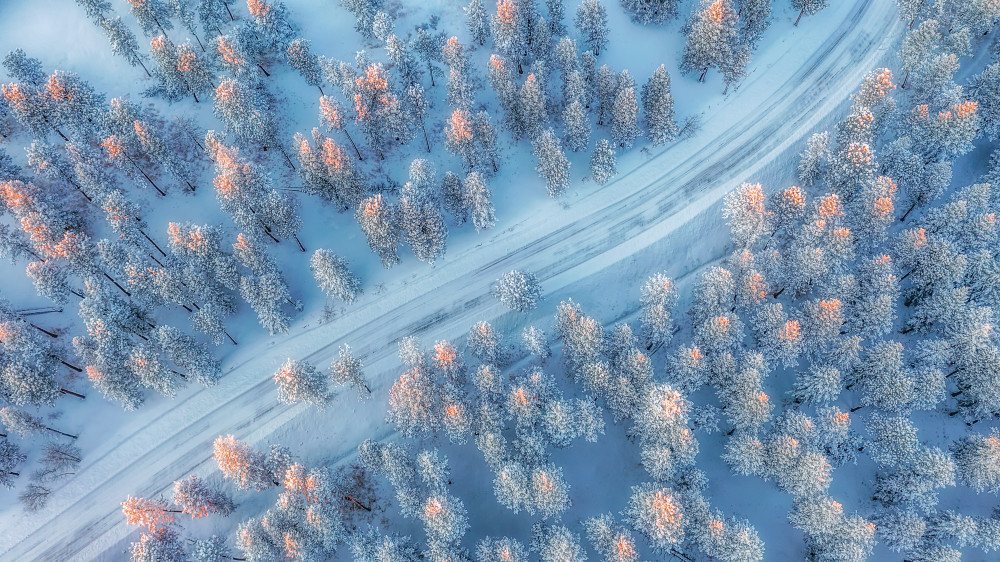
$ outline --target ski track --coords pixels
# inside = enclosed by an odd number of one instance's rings
[[[125,524],[118,505],[128,493],[149,497],[167,493],[173,481],[192,473],[206,474],[212,469],[211,442],[219,435],[232,434],[255,445],[264,442],[269,435],[307,411],[307,407],[278,404],[271,375],[286,357],[302,358],[324,369],[334,357],[338,346],[347,341],[364,358],[371,388],[380,397],[394,380],[397,368],[395,343],[404,336],[432,331],[435,338],[458,338],[477,320],[501,320],[508,313],[489,294],[489,285],[504,272],[515,267],[536,272],[549,294],[632,257],[714,204],[739,181],[749,178],[799,142],[844,101],[868,71],[891,55],[902,29],[893,3],[882,0],[855,0],[833,33],[782,83],[769,76],[764,65],[775,61],[753,61],[759,69],[713,113],[703,119],[703,131],[721,130],[713,139],[703,133],[669,146],[607,185],[571,201],[570,212],[535,213],[501,230],[488,240],[458,253],[377,295],[365,294],[345,315],[328,324],[308,328],[282,341],[243,345],[230,359],[226,375],[215,388],[194,391],[182,401],[160,404],[135,416],[133,427],[121,428],[88,456],[75,476],[54,490],[49,507],[34,515],[4,514],[0,560],[83,560],[117,556],[111,550],[136,529]],[[357,442],[331,443],[330,458],[350,456]],[[382,417],[379,398],[369,402],[365,415]],[[764,100],[749,112],[738,105],[742,97]],[[779,57],[796,55],[795,41],[785,41]],[[328,407],[334,409],[355,398],[349,390]],[[391,435],[392,429],[382,424],[379,438]],[[370,423],[345,418],[345,425]]]

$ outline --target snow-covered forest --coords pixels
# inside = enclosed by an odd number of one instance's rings
[[[483,562],[816,560],[985,561],[1000,557],[1000,246],[1000,2],[983,0],[8,0],[0,3],[0,480],[0,560]]]

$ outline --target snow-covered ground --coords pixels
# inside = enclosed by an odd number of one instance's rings
[[[702,114],[701,132],[664,148],[630,152],[619,159],[620,176],[599,190],[592,182],[575,181],[566,196],[556,201],[546,199],[523,145],[505,155],[504,176],[493,185],[499,222],[495,229],[477,235],[466,227],[450,238],[447,255],[432,267],[405,256],[402,264],[385,273],[349,219],[327,233],[316,227],[301,236],[309,248],[334,246],[351,256],[365,282],[366,293],[329,323],[320,322],[321,299],[313,293],[287,337],[264,337],[250,319],[234,333],[241,343],[225,355],[223,380],[214,389],[189,388],[172,400],[153,400],[137,413],[124,415],[113,406],[84,409],[65,404],[65,420],[81,429],[85,459],[75,475],[59,484],[47,508],[27,516],[11,500],[0,516],[0,558],[12,560],[122,559],[124,548],[137,532],[123,522],[119,504],[127,494],[154,498],[185,475],[212,473],[211,440],[230,433],[253,444],[283,442],[309,465],[349,458],[364,438],[388,438],[393,430],[384,421],[388,388],[398,374],[396,341],[414,333],[427,342],[461,337],[475,321],[488,320],[504,334],[517,334],[523,325],[550,326],[555,303],[571,297],[607,325],[636,308],[639,282],[662,269],[680,279],[725,255],[728,233],[718,214],[719,198],[743,181],[760,181],[772,190],[790,185],[792,163],[808,133],[830,127],[865,72],[891,62],[904,25],[897,21],[895,4],[887,0],[844,0],[793,28],[793,14],[782,6],[752,62],[748,79],[723,98],[717,78],[703,85],[677,73],[678,43],[674,36],[660,53],[644,44],[677,31],[642,29],[630,37],[614,38],[606,62],[645,78],[660,60],[670,69],[680,115]],[[72,2],[7,2],[0,5],[0,46],[22,47],[52,67],[73,69],[113,96],[122,92],[121,76],[136,76],[135,71],[109,55],[100,36]],[[362,405],[347,391],[324,410],[278,405],[271,375],[289,356],[325,367],[345,342],[363,356],[375,399]],[[727,512],[748,518],[759,530],[770,560],[793,560],[801,550],[801,536],[784,521],[789,499],[758,480],[728,477],[718,470],[711,473],[710,501]],[[509,313],[488,294],[491,282],[514,267],[538,274],[547,300],[531,314]],[[496,507],[485,482],[469,483],[481,495],[462,496],[470,510],[471,538],[505,533],[526,539],[528,523],[505,514],[494,518]],[[318,54],[344,48],[324,27],[330,1],[287,2]],[[568,517],[579,518],[623,507],[629,481],[614,488],[583,493]],[[612,477],[613,465],[596,465],[592,472],[585,464],[568,469],[568,481],[578,492]],[[227,519],[189,527],[198,534],[227,534],[258,500],[248,499],[248,506]],[[459,21],[460,3],[440,1],[420,8],[443,11],[445,22]],[[283,258],[286,277],[309,278],[303,258]],[[72,27],[38,24],[41,15],[57,7]],[[575,446],[572,454],[603,454],[601,443]],[[632,27],[612,5],[613,29]],[[321,210],[305,209],[306,224],[321,224]],[[585,159],[574,158],[573,178],[582,178]],[[463,462],[453,460],[455,479],[461,487]],[[302,110],[292,112],[308,124],[315,117]],[[616,427],[603,440],[624,441]],[[335,17],[350,17],[337,7]],[[214,206],[201,216],[215,216]],[[205,205],[216,205],[202,194]]]

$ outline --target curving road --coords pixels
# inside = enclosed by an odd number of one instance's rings
[[[149,497],[164,493],[172,481],[191,473],[209,472],[212,439],[227,432],[256,443],[301,417],[317,415],[305,408],[278,405],[271,374],[286,357],[304,358],[318,365],[328,364],[345,338],[363,354],[375,394],[383,396],[395,375],[395,340],[432,329],[434,338],[459,337],[477,320],[504,321],[505,312],[488,294],[489,283],[513,267],[536,271],[549,294],[628,260],[665,237],[715,203],[739,181],[755,175],[796,146],[845,101],[867,71],[889,58],[903,28],[896,20],[895,4],[886,0],[846,0],[816,17],[837,19],[838,23],[827,37],[808,36],[808,19],[791,35],[754,56],[755,73],[714,112],[703,115],[703,133],[662,150],[619,177],[612,184],[573,200],[571,212],[525,213],[482,245],[451,249],[445,261],[406,280],[395,281],[380,295],[365,294],[346,314],[330,324],[309,328],[269,346],[243,346],[226,364],[227,374],[215,389],[191,391],[173,402],[159,404],[130,419],[86,458],[75,476],[63,483],[44,512],[27,517],[8,509],[1,517],[0,560],[71,560],[121,556],[115,549],[135,529],[125,526],[118,504],[128,492]],[[351,428],[331,427],[331,438],[350,432],[368,436],[386,432],[380,399],[356,409],[356,419],[343,415],[353,397],[344,395],[324,415]],[[328,453],[333,457],[351,453],[358,442],[352,438],[331,442]]]

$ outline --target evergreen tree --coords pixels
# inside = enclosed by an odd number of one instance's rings
[[[642,100],[646,135],[655,146],[676,139],[677,127],[674,120],[673,99],[670,92],[670,79],[664,65],[660,65],[654,72],[642,89]]]
[[[683,522],[683,505],[677,494],[672,489],[649,483],[633,487],[629,505],[624,512],[633,529],[643,534],[655,549],[661,551],[668,551],[684,537]]]
[[[135,17],[147,36],[161,35],[166,36],[166,31],[173,28],[170,20],[171,16],[171,10],[168,4],[162,0],[128,0],[129,8],[130,13]]]
[[[338,359],[332,363],[330,369],[333,382],[336,384],[349,386],[355,389],[358,393],[360,400],[365,400],[371,396],[371,391],[365,379],[362,370],[363,365],[360,359],[354,357],[349,346],[345,344],[338,351]]]
[[[322,87],[322,73],[316,56],[311,53],[311,41],[304,39],[296,39],[289,42],[285,50],[285,55],[289,65],[299,73],[305,80],[308,85],[317,87],[322,97],[324,95]]]
[[[17,477],[21,475],[16,471],[18,466],[25,461],[27,457],[18,446],[3,438],[0,442],[0,486],[10,489],[14,489],[14,482],[12,477]]]
[[[601,48],[607,45],[608,37],[607,15],[606,10],[599,0],[584,0],[577,9],[574,19],[574,24],[583,37],[586,43],[595,56],[599,56]]]
[[[541,291],[537,277],[533,274],[514,270],[504,274],[496,283],[492,289],[493,296],[510,309],[522,312],[536,308],[541,295]]]
[[[465,201],[465,206],[471,214],[472,221],[477,231],[492,228],[496,223],[493,206],[491,200],[492,195],[481,175],[474,171],[467,175],[462,185],[463,197]]]
[[[355,216],[366,236],[369,245],[379,256],[384,267],[389,268],[399,261],[397,251],[400,235],[400,227],[398,221],[396,207],[383,200],[381,193],[360,202]]]
[[[211,513],[227,516],[235,510],[236,504],[226,495],[222,492],[213,488],[201,478],[193,475],[188,478],[175,481],[173,491],[173,503],[182,508],[183,513],[189,514],[193,518],[199,518],[204,517]]]
[[[606,139],[600,139],[596,144],[590,162],[591,175],[596,182],[602,185],[617,175],[616,160],[616,156],[613,144]]]
[[[757,44],[770,24],[771,6],[772,0],[740,0],[738,3],[739,6],[738,13],[743,22],[742,31],[743,41],[749,45],[750,49],[755,48]]]
[[[631,15],[633,21],[643,24],[661,24],[675,17],[678,11],[678,0],[620,0],[622,8]]]
[[[134,34],[118,16],[111,18],[101,18],[99,22],[106,32],[113,54],[124,57],[130,66],[141,66],[148,76],[152,76],[145,66],[143,62],[144,56],[140,51],[137,39]]]
[[[310,259],[310,267],[321,290],[332,298],[338,298],[348,303],[352,303],[356,297],[361,291],[359,279],[350,270],[347,260],[334,254],[330,250],[318,249]]]
[[[543,132],[532,142],[533,152],[538,161],[536,170],[545,182],[547,191],[550,197],[557,197],[569,186],[569,172],[570,162],[566,157],[552,128],[550,128]]]
[[[791,0],[792,8],[800,10],[800,11],[794,25],[797,26],[800,20],[803,15],[814,15],[829,5],[829,0]]]
[[[685,72],[700,72],[699,81],[703,81],[707,71],[713,67],[723,72],[738,53],[738,35],[736,27],[738,19],[729,0],[701,0],[699,7],[694,13],[688,25],[689,31],[683,55],[681,68]]]
[[[426,184],[418,186],[416,181],[407,182],[401,190],[399,208],[400,224],[407,242],[411,247],[418,259],[432,264],[438,258],[444,255],[446,247],[447,228],[442,214],[427,192],[427,184],[434,179],[432,174]],[[411,165],[411,178],[416,178],[413,174],[414,167]]]
[[[300,362],[288,359],[284,364],[275,374],[273,378],[278,386],[278,398],[280,402],[287,404],[294,404],[298,402],[306,402],[322,408],[326,405],[330,398],[327,378],[313,366],[306,362]]]
[[[543,127],[548,120],[546,109],[546,98],[544,89],[532,72],[526,78],[519,92],[517,103],[517,118],[514,133],[516,138],[527,137],[532,140],[541,132]]]
[[[591,126],[589,117],[582,103],[578,100],[574,100],[567,105],[562,114],[564,133],[564,138],[567,148],[575,152],[587,148],[591,131]]]
[[[489,19],[482,0],[472,0],[464,9],[466,13],[468,30],[474,41],[478,42],[480,46],[484,45],[484,41],[490,37]]]
[[[638,120],[638,102],[633,82],[626,69],[619,77],[617,90],[611,110],[611,137],[621,148],[630,149],[635,138],[642,134],[637,124]]]

